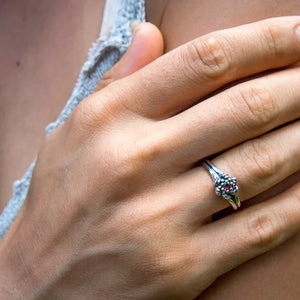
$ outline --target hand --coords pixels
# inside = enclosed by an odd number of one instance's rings
[[[213,223],[207,223],[207,218],[213,213],[227,206],[227,202],[214,194],[213,184],[206,170],[196,164],[201,159],[225,151],[214,159],[215,164],[222,170],[238,178],[241,201],[256,196],[300,169],[300,136],[299,67],[292,67],[237,85],[198,103],[200,99],[227,83],[263,71],[287,66],[297,62],[300,57],[300,47],[295,34],[295,27],[300,21],[299,17],[287,17],[267,20],[209,34],[184,45],[162,57],[126,78],[118,80],[83,101],[64,124],[55,130],[46,140],[39,154],[28,195],[15,226],[4,238],[0,251],[2,259],[0,268],[1,296],[11,298],[79,299],[193,299],[219,276],[245,261],[274,247],[300,229],[300,183],[271,199]]]

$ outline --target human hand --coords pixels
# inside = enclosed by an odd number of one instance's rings
[[[239,179],[241,201],[259,194],[299,169],[299,120],[300,108],[299,67],[289,68],[235,86],[198,103],[200,99],[227,83],[249,75],[295,63],[300,59],[300,48],[293,29],[300,21],[298,17],[272,19],[209,34],[176,49],[130,76],[115,82],[82,102],[67,121],[47,138],[40,152],[28,195],[15,229],[9,232],[0,251],[2,256],[0,279],[8,278],[7,287],[13,287],[24,298],[33,297],[83,299],[193,299],[219,276],[245,261],[274,247],[298,230],[300,225],[299,184],[272,199],[213,223],[207,223],[207,217],[228,205],[215,195],[212,181],[207,173],[197,162],[206,157],[224,151],[213,160],[219,168]],[[293,139],[289,148],[283,146]],[[289,90],[284,89],[288,78]],[[278,126],[284,127],[267,133]],[[2,284],[1,292],[6,290]]]

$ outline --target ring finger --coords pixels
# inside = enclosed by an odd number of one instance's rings
[[[231,149],[220,155],[213,160],[217,167],[223,172],[235,177],[238,179],[239,191],[239,197],[241,201],[246,200],[265,191],[280,182],[300,169],[300,120],[256,139],[248,141],[236,147]],[[178,201],[186,201],[186,207],[183,219],[188,220],[192,224],[204,221],[212,214],[230,205],[226,200],[215,194],[215,186],[207,170],[200,166],[178,176],[174,182],[174,190],[176,194],[184,195],[184,199]]]

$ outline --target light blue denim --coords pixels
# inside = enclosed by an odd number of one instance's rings
[[[145,0],[122,0],[120,6],[114,30],[108,39],[102,43],[101,47],[97,50],[94,44],[90,50],[88,59],[83,66],[80,72],[77,82],[69,99],[55,122],[49,124],[46,128],[46,134],[49,135],[52,131],[66,120],[74,109],[81,101],[92,93],[105,72],[111,68],[121,57],[127,49],[130,43],[132,37],[132,33],[130,29],[130,23],[135,20],[142,22],[145,21]],[[35,159],[25,174],[22,179],[15,181],[13,185],[13,196],[5,208],[0,216],[0,241],[16,217],[26,197],[36,160]]]

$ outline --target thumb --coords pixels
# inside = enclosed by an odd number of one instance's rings
[[[110,70],[106,72],[96,88],[95,87],[95,91],[102,89],[111,83],[111,82],[129,75],[140,69],[154,60],[163,54],[163,39],[162,35],[160,31],[154,24],[148,23],[141,23],[136,26],[132,40],[130,46],[126,52],[119,61]]]

